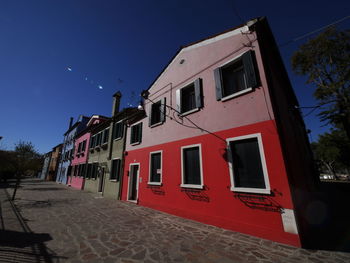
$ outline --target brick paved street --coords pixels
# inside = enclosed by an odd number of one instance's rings
[[[299,262],[350,262],[350,253],[298,249],[291,247],[202,224],[124,202],[102,198],[98,195],[76,190],[51,182],[45,182],[34,179],[27,179],[22,184],[23,188],[19,189],[14,208],[7,199],[13,190],[0,187],[0,227],[0,262]]]

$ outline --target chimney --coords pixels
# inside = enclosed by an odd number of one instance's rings
[[[73,117],[70,117],[69,128],[69,130],[72,126],[73,122]]]
[[[112,113],[112,117],[113,117],[119,112],[120,100],[122,95],[120,91],[116,92],[113,96],[113,100]]]

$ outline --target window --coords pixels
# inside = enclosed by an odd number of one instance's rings
[[[98,168],[98,163],[93,163],[91,167],[91,174],[90,178],[96,179],[97,178]]]
[[[111,174],[110,175],[110,180],[114,180],[119,181],[120,179],[121,163],[121,159],[114,159],[112,162]]]
[[[142,123],[138,123],[138,124],[131,126],[131,130],[130,143],[132,145],[141,143],[142,139]]]
[[[83,164],[79,165],[79,175],[77,176],[82,177],[83,177],[85,172],[86,164]]]
[[[97,147],[101,145],[102,137],[102,132],[99,132],[99,133],[94,136],[96,136],[95,143],[95,147]]]
[[[90,179],[91,177],[92,168],[92,164],[90,163],[87,164],[86,178]]]
[[[150,169],[149,180],[148,184],[151,184],[160,185],[162,181],[161,182],[162,169],[161,165],[162,159],[162,151],[159,151],[155,152],[151,152],[150,155]]]
[[[82,166],[80,163],[78,166],[78,171],[77,176],[80,177],[81,175],[82,170]]]
[[[191,145],[189,146],[181,147],[182,173],[182,182],[181,186],[183,187],[196,188],[202,188],[203,186],[203,175],[202,171],[201,150],[201,145]]]
[[[119,139],[123,137],[124,126],[123,122],[118,122],[114,124],[113,135],[113,139]]]
[[[192,83],[176,91],[176,98],[177,110],[182,114],[190,113],[199,110],[199,108],[203,107],[202,85],[202,81],[199,77],[199,79],[197,79]]]
[[[105,129],[102,133],[101,131],[101,135],[103,134],[102,144],[104,144],[108,143],[109,135],[109,128]]]
[[[95,143],[96,137],[94,134],[91,138],[90,145],[90,149],[95,147]]]
[[[149,126],[151,127],[155,125],[163,123],[165,121],[165,117],[166,109],[165,111],[166,103],[166,98],[163,98],[163,99],[155,103],[151,104],[149,118]]]
[[[86,149],[86,141],[85,139],[82,143],[81,152],[84,153]]]
[[[77,153],[80,153],[81,152],[81,148],[82,146],[81,141],[78,145]]]
[[[267,171],[261,136],[261,134],[253,134],[250,135],[227,139],[228,146],[229,168],[231,179],[231,191],[260,193],[270,193],[270,188]]]
[[[258,77],[258,73],[255,60],[255,56],[254,51],[248,51],[236,59],[221,67],[214,70],[214,74],[216,87],[216,94],[217,100],[223,100],[235,97],[250,91],[257,86],[259,82]]]

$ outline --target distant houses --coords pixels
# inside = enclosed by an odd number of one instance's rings
[[[81,116],[74,125],[72,120],[65,134],[56,178],[57,182],[112,198],[119,199],[216,226],[295,246],[301,246],[307,234],[309,224],[305,218],[303,204],[308,198],[304,193],[313,189],[316,184],[312,159],[304,124],[297,107],[298,102],[291,86],[272,34],[265,18],[258,18],[238,27],[181,48],[148,89],[142,92],[143,107],[119,109],[121,93],[114,94],[111,117],[96,115],[89,117]]]
[[[70,119],[69,127],[64,135],[64,139],[62,147],[61,159],[59,161],[58,169],[57,174],[56,181],[60,183],[67,184],[68,182],[68,177],[71,173],[72,165],[71,167],[71,162],[73,159],[75,138],[78,133],[85,129],[87,123],[89,118],[81,115],[77,121],[73,125],[73,118]]]
[[[49,153],[44,154],[43,159],[44,157],[44,161],[41,173],[40,174],[40,179],[46,179],[48,175],[49,171],[49,167],[51,159],[51,156],[52,152],[47,152]]]

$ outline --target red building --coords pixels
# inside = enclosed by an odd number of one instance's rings
[[[312,190],[314,186],[312,159],[303,121],[297,108],[298,103],[289,81],[273,37],[265,18],[258,18],[231,30],[181,48],[149,88],[143,94],[146,117],[128,125],[122,199],[152,208],[205,223],[300,247],[307,234],[307,221],[302,212],[305,197],[302,193]]]

